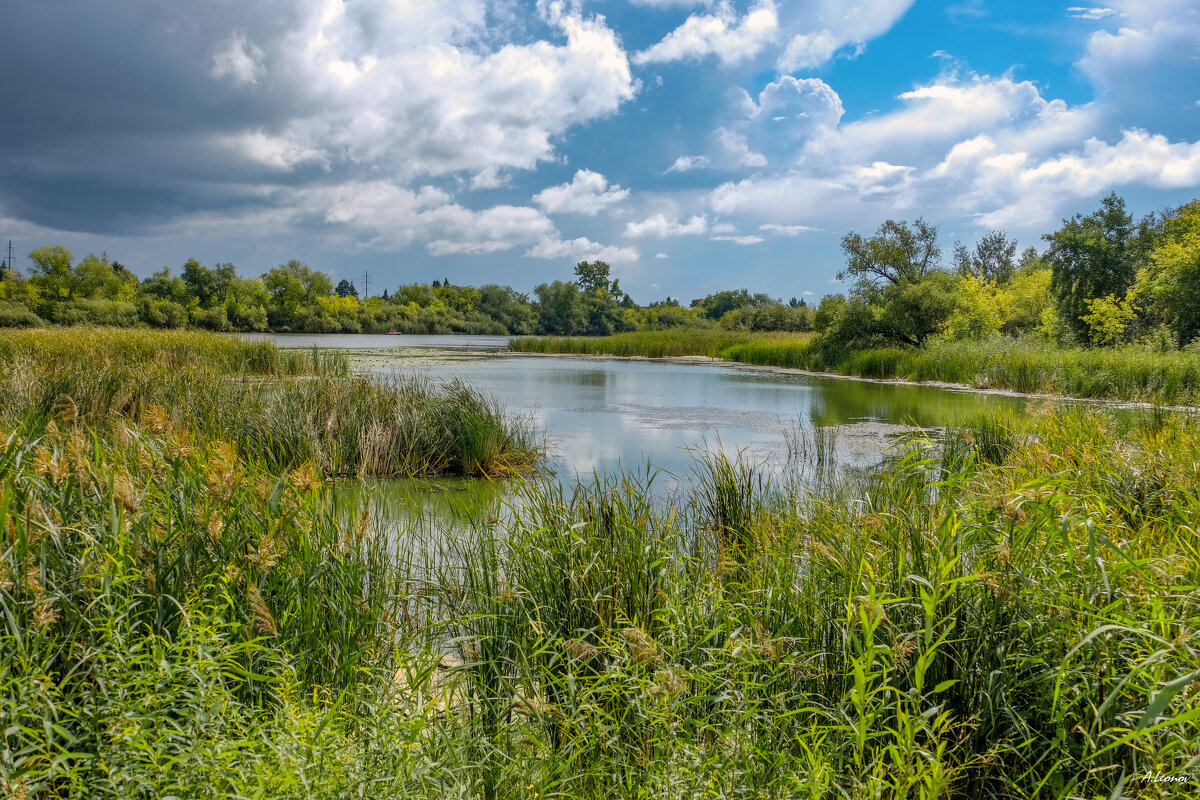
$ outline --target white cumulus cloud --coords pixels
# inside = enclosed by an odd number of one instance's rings
[[[738,18],[730,6],[723,4],[713,13],[693,15],[659,42],[634,56],[634,63],[643,64],[702,59],[710,55],[715,56],[724,64],[733,65],[754,57],[776,37],[779,25],[778,13],[773,0],[758,0],[745,16]]]
[[[862,50],[866,42],[887,32],[911,7],[913,0],[817,0],[799,6],[798,19],[785,21],[785,26],[790,32],[790,38],[776,65],[781,72],[792,72],[818,67],[830,61],[843,49],[853,48],[856,53]]]
[[[1067,9],[1069,16],[1073,18],[1092,20],[1099,20],[1114,16],[1118,16],[1120,12],[1113,8],[1107,7],[1084,7],[1074,6]]]
[[[636,248],[628,247],[605,246],[596,243],[584,237],[564,241],[556,238],[543,240],[526,252],[528,256],[546,259],[564,259],[576,261],[589,261],[600,260],[614,265],[637,262],[641,254]]]
[[[710,164],[710,160],[707,156],[699,155],[693,156],[689,155],[685,155],[677,158],[670,167],[666,170],[667,173],[674,172],[685,172],[700,168],[706,167]]]
[[[619,186],[610,187],[608,181],[602,174],[584,169],[576,172],[571,182],[546,188],[532,197],[534,202],[548,213],[575,213],[594,216],[604,209],[619,203],[628,198],[630,191]]]
[[[632,238],[650,237],[663,238],[693,235],[701,235],[707,232],[708,228],[707,218],[703,215],[696,215],[683,222],[669,218],[660,212],[640,222],[630,222],[626,224],[623,235]]]

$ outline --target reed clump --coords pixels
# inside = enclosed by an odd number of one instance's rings
[[[373,378],[351,374],[344,355],[319,351],[291,351],[211,333],[130,331],[101,329],[49,329],[15,333],[0,343],[0,404],[10,422],[31,415],[44,419],[64,417],[108,430],[134,421],[162,430],[179,429],[201,438],[228,438],[243,452],[269,461],[282,470],[312,461],[326,475],[369,475],[506,474],[532,466],[540,457],[540,443],[527,421],[512,417],[496,402],[458,381],[438,383],[416,378]]]
[[[700,455],[691,487],[665,499],[653,495],[653,475],[608,476],[571,489],[533,480],[501,515],[421,541],[379,530],[370,508],[333,491],[314,460],[289,466],[248,452],[232,439],[196,438],[164,412],[101,429],[67,410],[3,428],[0,442],[0,705],[5,735],[0,772],[7,793],[34,797],[741,797],[956,798],[1190,796],[1200,769],[1200,562],[1195,525],[1200,509],[1200,421],[1160,409],[1129,412],[1048,406],[1024,416],[981,416],[932,440],[914,439],[881,472],[832,474],[802,490],[783,491],[758,478],[758,466],[736,456]],[[1152,785],[1152,774],[1187,779]]]
[[[507,532],[470,535],[438,556],[428,613],[441,617],[462,647],[461,710],[484,749],[475,764],[482,796],[516,796],[528,785],[571,796],[722,796],[753,786],[759,797],[1105,797],[1152,774],[1191,775],[1200,761],[1199,604],[1195,533],[1200,433],[1195,419],[1155,412],[1131,417],[1077,409],[1037,411],[1031,419],[986,416],[949,432],[943,442],[913,441],[885,473],[822,482],[801,496],[774,493],[743,460],[705,454],[691,492],[664,506],[651,503],[638,481],[599,482],[567,498],[553,487],[533,491]]]

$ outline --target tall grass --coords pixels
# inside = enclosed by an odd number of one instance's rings
[[[459,710],[481,749],[475,765],[483,796],[519,796],[525,788],[567,796],[1109,797],[1136,790],[1185,798],[1195,784],[1145,784],[1150,773],[1194,780],[1200,760],[1200,644],[1193,633],[1200,618],[1195,518],[1200,430],[1194,420],[1154,413],[1131,421],[1096,411],[1048,411],[1031,422],[986,417],[950,433],[942,445],[914,442],[890,471],[839,485],[825,482],[803,498],[773,494],[744,461],[709,455],[699,462],[696,488],[676,506],[654,509],[637,482],[601,482],[566,499],[557,488],[534,490],[512,531],[482,532],[457,544],[428,589],[462,649]]]
[[[717,357],[723,350],[744,342],[762,340],[780,344],[805,341],[812,337],[808,334],[770,333],[766,334],[712,329],[670,329],[662,331],[630,332],[598,337],[516,337],[509,342],[514,352],[590,355],[607,355],[654,358],[694,356]]]
[[[719,357],[738,362],[832,372],[869,378],[945,382],[1031,393],[1056,393],[1074,397],[1173,404],[1193,404],[1200,401],[1200,356],[1187,352],[1159,353],[1132,346],[1116,348],[1062,348],[1025,340],[1000,339],[983,342],[951,342],[934,339],[921,348],[891,348],[830,352],[809,343],[750,342],[731,345],[718,353]]]
[[[209,333],[191,332],[145,332],[96,329],[53,329],[16,333],[0,344],[0,407],[9,421],[31,414],[112,428],[136,421],[164,433],[171,429],[202,438],[229,438],[241,450],[285,470],[310,461],[330,475],[507,474],[536,462],[541,446],[526,420],[511,418],[497,402],[456,381],[436,383],[416,378],[379,380],[350,374],[345,356],[318,351],[289,351]]]
[[[1051,393],[1084,398],[1147,402],[1171,405],[1200,403],[1200,355],[1186,351],[1160,353],[1133,346],[1109,348],[1064,348],[1030,340],[998,339],[974,342],[952,342],[934,339],[921,348],[877,348],[861,350],[841,350],[822,347],[812,335],[711,331],[642,332],[604,337],[554,337],[513,339],[512,348],[519,352],[657,357],[701,355],[742,363],[883,379],[943,382],[1029,393]]]
[[[0,437],[0,785],[9,797],[206,797],[1053,798],[1194,795],[1200,771],[1200,492],[1200,421],[1158,409],[1130,413],[1050,406],[1027,417],[983,416],[930,441],[908,442],[886,470],[825,479],[793,492],[774,488],[742,458],[701,454],[692,486],[670,502],[651,501],[647,477],[613,476],[571,489],[532,481],[507,513],[420,542],[382,531],[361,505],[331,491],[314,462],[287,467],[220,437],[204,439],[124,418],[115,426],[61,414],[8,425]],[[1148,774],[1184,780],[1149,784]]]

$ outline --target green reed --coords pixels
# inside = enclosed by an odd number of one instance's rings
[[[572,489],[535,480],[523,485],[510,508],[441,533],[386,532],[360,503],[332,491],[314,462],[286,468],[224,439],[186,437],[129,421],[117,428],[39,417],[0,435],[0,708],[5,734],[0,779],[10,797],[735,797],[964,798],[1190,796],[1195,783],[1146,784],[1147,773],[1195,778],[1200,769],[1200,553],[1194,528],[1200,505],[1200,421],[1179,413],[1047,407],[1025,417],[981,416],[928,440],[913,438],[877,473],[846,472],[788,491],[759,478],[759,467],[739,457],[699,452],[691,489],[655,498],[652,474],[606,477]]]
[[[378,379],[350,374],[345,355],[317,351],[289,351],[216,334],[196,332],[146,332],[97,329],[52,329],[16,333],[0,344],[0,405],[10,422],[31,414],[111,427],[137,421],[163,432],[173,428],[201,437],[228,438],[244,452],[274,463],[281,470],[311,461],[330,475],[369,475],[504,474],[528,468],[540,458],[541,444],[526,420],[513,418],[496,402],[458,381],[439,383],[413,377]]]

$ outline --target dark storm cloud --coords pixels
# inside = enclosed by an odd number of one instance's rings
[[[0,101],[9,123],[0,127],[0,205],[5,215],[58,230],[135,235],[171,219],[278,204],[280,221],[292,214],[317,214],[341,186],[382,181],[405,191],[467,173],[481,185],[499,185],[502,169],[528,170],[555,155],[551,140],[576,124],[612,114],[635,91],[625,54],[604,21],[561,14],[538,24],[551,40],[513,46],[509,31],[497,30],[495,8],[509,9],[508,0],[443,0],[400,5],[384,0],[362,0],[344,5],[288,0],[183,4],[130,0],[111,2],[21,2],[4,19],[14,46],[4,55],[12,65],[0,87]],[[378,231],[352,230],[373,240]],[[355,222],[342,212],[338,225]]]
[[[250,129],[271,130],[306,110],[306,96],[279,77],[247,87],[213,77],[213,55],[227,44],[232,31],[252,26],[263,39],[279,38],[294,21],[290,7],[281,3],[254,3],[254,20],[240,3],[177,4],[129,0],[125,2],[17,2],[5,11],[4,81],[0,82],[0,203],[7,213],[52,228],[83,231],[129,232],[189,211],[224,207],[240,201],[228,185],[261,180],[263,170],[249,170],[212,145],[212,137]]]

